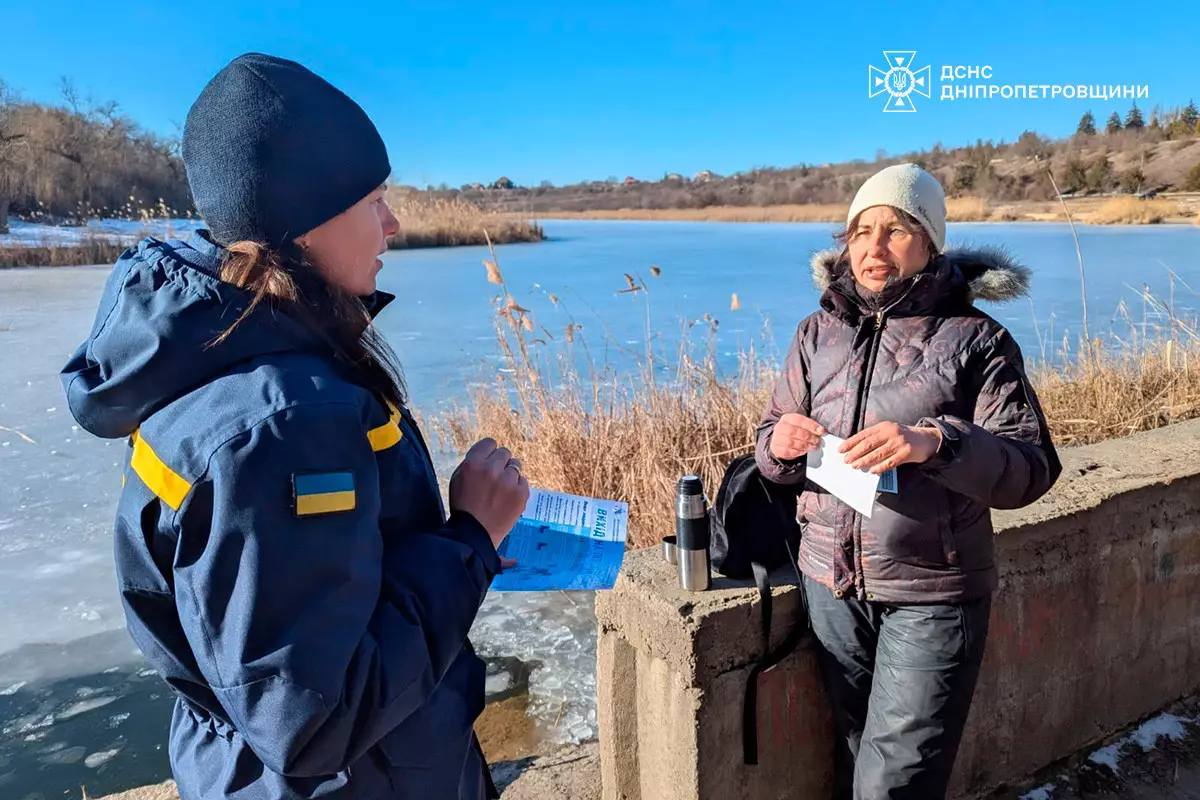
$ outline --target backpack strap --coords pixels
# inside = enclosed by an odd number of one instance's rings
[[[757,687],[759,675],[764,671],[773,667],[795,650],[800,643],[811,637],[811,629],[808,606],[803,587],[803,579],[797,560],[785,534],[781,537],[788,561],[792,567],[798,583],[800,613],[786,639],[773,650],[769,649],[773,602],[769,573],[764,565],[754,560],[751,565],[756,586],[759,593],[764,653],[750,670],[744,692],[743,705],[743,760],[746,765],[758,765]],[[783,532],[793,522],[780,512]],[[761,488],[769,494],[768,487],[760,482]]]

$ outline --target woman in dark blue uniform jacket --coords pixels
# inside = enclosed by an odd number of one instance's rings
[[[489,439],[474,446],[451,480],[448,519],[425,443],[404,404],[403,387],[390,352],[371,327],[371,317],[391,298],[374,291],[380,255],[398,224],[382,198],[390,168],[381,138],[362,110],[340,92],[295,62],[250,53],[235,60],[211,81],[189,112],[182,148],[194,199],[209,228],[186,242],[146,239],[117,262],[101,300],[93,330],[62,373],[70,408],[80,425],[102,437],[129,437],[130,447],[116,522],[117,572],[130,632],[178,697],[170,734],[170,762],[184,800],[307,798],[482,798],[494,794],[472,726],[483,705],[484,669],[466,636],[500,562],[495,549],[518,516],[529,493],[517,460]]]

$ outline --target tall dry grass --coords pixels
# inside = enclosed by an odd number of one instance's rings
[[[1001,222],[1006,221],[1065,222],[1064,205],[1074,210],[1078,221],[1095,224],[1157,224],[1165,222],[1185,222],[1191,218],[1191,207],[1185,203],[1163,198],[1144,200],[1131,196],[1110,198],[1092,197],[1077,197],[1064,201],[1012,201],[997,203],[978,196],[947,197],[947,220],[953,222]],[[839,204],[794,204],[758,206],[710,206],[702,208],[675,208],[653,209],[632,208],[541,212],[544,218],[671,221],[760,222],[840,222],[845,219],[847,206]]]
[[[956,222],[973,221],[984,221],[991,218],[992,210],[987,200],[981,197],[969,196],[946,198],[947,220]]]
[[[700,208],[679,208],[647,209],[633,208],[546,212],[544,216],[557,218],[671,221],[768,222],[840,222],[845,219],[847,206],[840,204],[782,204],[762,206],[711,206]],[[974,196],[947,197],[947,220],[955,222],[1004,221],[1025,219],[1028,211],[1045,204],[1009,203],[995,208],[986,198]]]
[[[669,522],[675,483],[682,474],[698,473],[713,492],[731,458],[751,451],[754,432],[778,371],[752,349],[744,351],[735,374],[722,374],[717,368],[711,339],[681,349],[668,359],[647,348],[636,356],[637,367],[624,377],[591,360],[582,330],[574,318],[559,332],[543,327],[534,311],[519,304],[509,292],[494,253],[485,264],[489,281],[500,288],[495,302],[497,343],[504,363],[494,385],[474,391],[465,403],[433,419],[442,444],[462,451],[479,438],[492,435],[518,453],[531,484],[579,494],[623,499],[630,504],[630,542],[634,547],[655,544]],[[1200,337],[1195,324],[1178,318],[1163,304],[1154,305],[1157,328],[1129,321],[1131,334],[1107,348],[1096,342],[1030,374],[1059,445],[1085,444],[1200,416]],[[646,298],[646,283],[629,275],[625,290]],[[713,320],[701,320],[694,333],[716,329]]]
[[[713,206],[698,208],[591,210],[572,212],[550,212],[546,216],[576,219],[609,219],[741,222],[842,222],[846,218],[847,206],[840,204],[783,204],[763,206]],[[952,221],[978,221],[991,219],[992,211],[987,201],[978,197],[961,197],[947,199],[948,218]]]
[[[1155,428],[1200,416],[1200,340],[1165,339],[1143,348],[1112,351],[1095,347],[1091,356],[1083,356],[1060,366],[1035,368],[1031,377],[1043,406],[1056,442],[1061,446],[1088,444]]]
[[[435,199],[391,189],[387,199],[399,221],[400,232],[388,242],[390,249],[398,249],[485,244],[489,235],[492,242],[503,243],[541,241],[544,237],[541,227],[534,221],[500,213],[485,212],[473,204],[460,199]]]
[[[699,208],[626,209],[597,209],[581,211],[559,211],[547,212],[542,216],[569,219],[599,219],[669,221],[767,222],[835,222],[844,220],[847,206],[838,204],[782,204],[763,206],[711,206]]]
[[[77,243],[45,243],[37,245],[0,245],[0,268],[87,265],[113,263],[130,244],[102,236],[85,238]]]
[[[1155,199],[1140,199],[1131,196],[1110,198],[1102,203],[1097,209],[1083,215],[1083,221],[1094,224],[1159,224],[1169,219],[1184,217],[1185,213],[1179,204],[1171,200]]]

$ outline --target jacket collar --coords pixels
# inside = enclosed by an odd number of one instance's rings
[[[1031,271],[1001,248],[955,248],[938,255],[919,273],[885,288],[878,298],[879,307],[888,309],[889,316],[911,316],[960,313],[970,307],[976,299],[1002,302],[1027,295]],[[851,322],[875,310],[867,306],[854,288],[854,280],[847,260],[841,259],[839,250],[823,250],[814,254],[811,263],[814,284],[823,291],[821,304],[827,311]]]

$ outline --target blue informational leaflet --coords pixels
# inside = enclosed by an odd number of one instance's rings
[[[625,502],[590,498],[531,488],[529,500],[522,516],[499,549],[499,555],[517,560],[517,566],[504,569],[492,582],[493,591],[533,591],[610,589],[615,581],[623,560],[626,539],[628,507]]]

